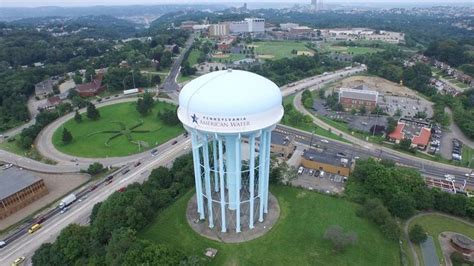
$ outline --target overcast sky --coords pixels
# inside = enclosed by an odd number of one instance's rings
[[[68,6],[66,7],[76,6],[111,5],[117,5],[156,4],[173,4],[180,3],[184,4],[189,3],[195,3],[212,2],[216,3],[223,2],[230,2],[241,3],[246,2],[250,3],[255,2],[285,2],[300,3],[302,4],[311,2],[308,0],[238,0],[192,0],[158,0],[160,1],[152,0],[0,0],[0,7],[26,7],[49,6]],[[336,3],[414,3],[414,0],[324,0],[325,4]],[[440,3],[438,4],[457,3],[462,2],[467,3],[474,0],[416,0],[416,3]]]

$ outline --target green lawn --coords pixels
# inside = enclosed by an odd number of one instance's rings
[[[226,54],[225,57],[219,58],[221,57],[211,57],[211,62],[225,63],[227,59],[227,62],[231,62],[239,60],[246,58],[246,55],[242,54]]]
[[[159,243],[171,245],[181,250],[188,255],[195,255],[202,259],[204,250],[209,247],[216,248],[219,252],[210,264],[215,265],[400,265],[399,250],[398,243],[387,240],[375,225],[362,218],[355,216],[357,205],[348,201],[295,188],[280,187],[271,187],[271,191],[278,199],[281,210],[280,217],[273,229],[265,235],[255,240],[239,244],[224,244],[201,237],[190,228],[185,217],[185,211],[187,203],[194,191],[188,193],[160,214],[150,226],[140,233],[140,237]],[[340,225],[346,230],[355,231],[358,235],[358,241],[356,245],[349,247],[344,253],[334,253],[328,242],[323,239],[324,231],[331,225]]]
[[[435,244],[438,257],[440,260],[440,264],[444,265],[443,261],[444,261],[441,248],[438,240],[438,236],[443,232],[448,231],[460,233],[474,239],[474,227],[456,220],[446,217],[435,214],[417,217],[410,223],[409,228],[410,228],[416,224],[420,224],[424,228],[427,233],[433,237]]]
[[[16,141],[7,142],[9,141],[5,141],[1,143],[0,144],[0,149],[11,152],[18,155],[22,156],[48,164],[56,164],[56,162],[46,158],[41,155],[35,148],[25,149],[24,149],[17,145]],[[10,139],[15,139],[19,137],[19,135],[15,135],[17,136],[11,136]]]
[[[293,57],[297,55],[291,53],[292,50],[314,52],[314,51],[306,47],[306,42],[290,41],[267,41],[263,42],[255,42],[250,45],[255,46],[255,52],[259,55],[269,55],[274,57],[268,59],[278,59],[286,57]]]
[[[200,51],[196,49],[192,49],[188,57],[187,61],[189,62],[190,66],[192,66],[196,64],[197,64],[197,59],[198,59],[200,55]]]
[[[144,124],[135,130],[150,130],[150,132],[144,133],[132,133],[131,135],[133,140],[145,141],[150,145],[147,149],[142,147],[142,151],[161,144],[185,131],[181,126],[170,127],[163,125],[156,117],[158,111],[165,109],[175,109],[173,105],[161,102],[156,103],[152,113],[145,117],[141,117],[135,108],[135,102],[127,102],[99,108],[101,118],[96,121],[92,121],[86,118],[85,114],[82,114],[83,118],[82,123],[76,123],[73,118],[62,125],[71,131],[74,139],[70,144],[64,145],[61,140],[63,127],[58,128],[53,136],[53,143],[58,150],[70,155],[84,157],[103,157],[126,156],[140,152],[137,145],[129,142],[125,136],[121,136],[112,140],[109,147],[104,144],[114,133],[100,134],[92,136],[86,136],[91,133],[106,130],[118,130],[120,126],[111,122],[118,121],[122,122],[129,127],[134,126],[143,120]]]
[[[466,145],[463,145],[462,152],[462,161],[461,163],[462,165],[467,167],[474,168],[474,149],[471,148]]]
[[[182,76],[181,73],[178,75],[177,82],[180,83],[184,82],[197,78],[197,76],[195,75],[186,76]]]

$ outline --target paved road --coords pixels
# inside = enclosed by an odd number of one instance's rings
[[[121,175],[115,178],[113,182],[109,185],[100,187],[93,191],[85,198],[80,202],[76,202],[72,204],[69,211],[63,214],[57,214],[43,223],[43,228],[33,234],[24,234],[14,241],[10,243],[4,248],[0,250],[0,265],[9,265],[12,261],[21,256],[25,256],[29,260],[37,248],[43,243],[53,241],[61,230],[69,224],[74,223],[86,224],[91,211],[93,207],[96,203],[104,200],[118,189],[134,182],[142,182],[148,178],[148,174],[152,169],[162,165],[169,165],[177,157],[189,151],[190,140],[186,140],[162,151],[158,156],[154,157],[149,156],[146,160],[143,160],[141,165],[133,169],[126,175]]]
[[[176,80],[180,70],[182,62],[186,53],[191,47],[193,43],[195,38],[194,34],[191,34],[191,35],[187,41],[184,48],[179,55],[174,61],[171,67],[169,74],[166,78],[164,82],[162,87],[165,92],[174,92],[178,91],[180,87],[179,86]]]

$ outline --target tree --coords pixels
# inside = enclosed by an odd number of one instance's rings
[[[137,101],[136,106],[136,110],[143,116],[147,115],[148,113],[148,109],[145,104],[144,100],[141,98],[140,97]]]
[[[177,110],[171,110],[165,109],[157,113],[157,118],[161,121],[166,125],[171,126],[175,126],[180,124],[180,121],[177,116]]]
[[[75,113],[74,119],[77,123],[81,123],[82,122],[82,118],[81,113],[80,115],[77,109]]]
[[[161,83],[161,79],[160,75],[153,75],[151,79],[151,83],[157,85],[159,85]]]
[[[169,51],[165,51],[162,56],[161,58],[160,65],[165,68],[170,66],[172,62],[172,53]]]
[[[172,51],[173,54],[179,54],[180,50],[178,45],[174,45]]]
[[[427,235],[422,226],[418,224],[416,224],[410,229],[409,234],[409,240],[415,244],[420,244],[426,241],[427,237]]]
[[[363,115],[365,115],[367,112],[366,106],[364,105],[363,104],[359,110],[359,112]]]
[[[87,109],[86,114],[87,112],[87,117],[92,120],[98,120],[100,118],[100,114],[98,110],[96,108],[94,104],[90,103],[87,104]]]
[[[90,82],[95,79],[96,74],[94,68],[91,66],[89,66],[86,68],[85,77],[86,82]]]
[[[64,264],[68,265],[72,265],[80,259],[86,259],[89,255],[89,250],[90,228],[87,226],[83,226],[76,224],[71,224],[64,228],[61,232],[56,241],[54,245],[55,249],[59,253],[63,255]]]
[[[87,170],[87,174],[88,173],[91,175],[95,175],[101,173],[106,170],[105,169],[104,167],[101,163],[97,162],[93,162],[95,163],[90,164]]]
[[[344,232],[343,228],[337,225],[331,225],[331,226],[327,228],[324,234],[324,239],[330,241],[333,247],[336,252],[343,252],[348,246],[356,244],[358,238],[356,233],[354,232]]]
[[[64,127],[63,129],[62,136],[62,142],[65,144],[69,144],[73,139],[73,137],[70,131],[66,130],[68,129]]]
[[[398,145],[398,146],[401,150],[413,152],[415,151],[411,148],[411,140],[406,138],[403,139],[399,141],[401,142]]]

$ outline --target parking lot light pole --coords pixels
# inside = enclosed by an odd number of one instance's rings
[[[309,149],[311,149],[314,135],[314,132],[315,134],[314,129],[311,133],[311,137],[310,142]]]

